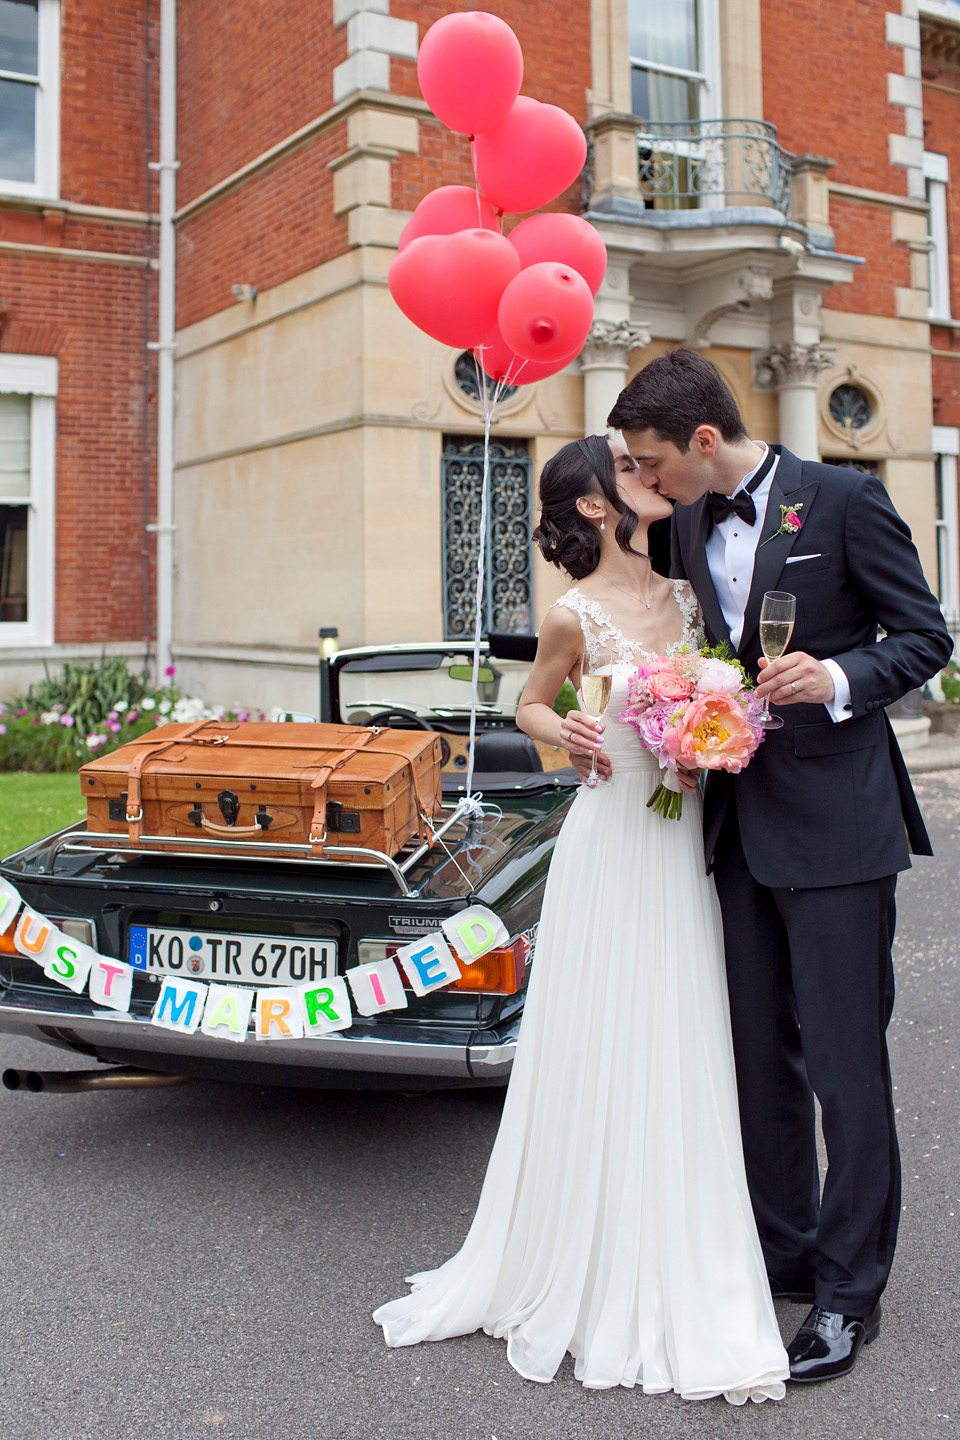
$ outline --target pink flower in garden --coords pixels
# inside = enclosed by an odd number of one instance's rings
[[[120,731],[121,725],[116,721],[108,721],[107,724],[108,728],[115,734]]]
[[[0,722],[0,734],[6,734],[6,725]]]
[[[68,714],[65,714],[60,716],[60,724],[67,727],[71,727],[75,725],[75,720],[73,716]]]
[[[133,708],[126,717],[127,723],[135,723],[139,716],[139,711]]]
[[[116,721],[119,717],[119,712],[113,708],[109,713],[108,720],[112,720]]]
[[[94,749],[99,748],[102,744],[106,743],[107,735],[102,734],[91,734],[86,737],[86,742],[89,748]]]
[[[17,710],[16,714],[16,718],[22,718],[28,714],[27,708],[22,708]]]
[[[168,677],[172,677],[176,672],[176,666],[172,664],[165,667],[164,671],[164,675]]]
[[[240,712],[237,716],[238,722],[245,722],[249,721],[249,714],[246,712]]]

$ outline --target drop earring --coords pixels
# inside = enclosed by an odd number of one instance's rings
[[[605,518],[601,516],[601,521],[599,527],[600,531],[604,531],[605,527]]]

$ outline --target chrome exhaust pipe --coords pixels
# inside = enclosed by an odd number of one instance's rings
[[[194,1077],[149,1071],[130,1066],[121,1066],[103,1070],[42,1071],[7,1069],[2,1072],[2,1084],[7,1090],[35,1093],[77,1093],[91,1091],[169,1087],[189,1083]]]

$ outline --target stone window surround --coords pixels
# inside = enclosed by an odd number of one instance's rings
[[[55,511],[55,437],[58,360],[49,356],[0,353],[0,393],[32,396],[30,444],[30,483],[27,568],[28,584],[27,622],[0,622],[0,645],[7,646],[51,645],[53,641],[54,619]]]
[[[0,197],[46,198],[52,200],[59,198],[60,174],[60,0],[38,0],[38,102],[36,112],[35,153],[36,157],[35,180],[31,182],[19,182],[0,177]]]

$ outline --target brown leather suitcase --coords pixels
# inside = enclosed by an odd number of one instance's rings
[[[147,844],[176,850],[178,838],[206,838],[228,851],[236,842],[257,846],[258,854],[284,854],[270,844],[310,845],[310,854],[321,857],[325,846],[358,846],[394,855],[413,837],[428,838],[425,820],[438,812],[441,802],[441,744],[439,736],[426,732],[315,723],[283,724],[206,720],[190,724],[167,724],[80,767],[81,787],[87,802],[87,829],[92,832],[126,834],[133,845]],[[208,847],[179,847],[200,854]]]

